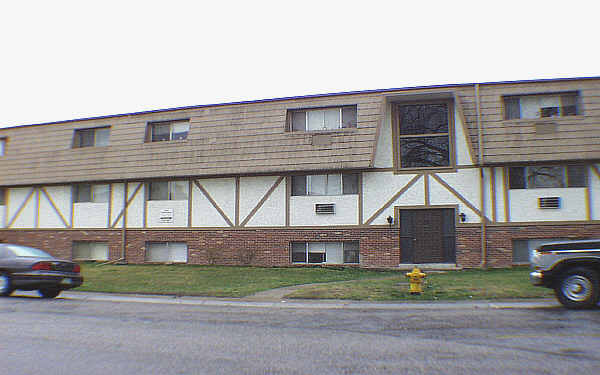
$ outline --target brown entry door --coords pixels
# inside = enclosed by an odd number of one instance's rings
[[[400,210],[400,241],[401,263],[455,263],[455,209],[417,209],[415,210]]]

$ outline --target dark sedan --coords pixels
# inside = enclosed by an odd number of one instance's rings
[[[79,265],[70,261],[60,260],[39,249],[18,245],[0,243],[0,296],[9,296],[15,289],[28,290],[37,290],[42,298],[53,298],[59,295],[62,290],[73,288],[81,285],[83,281]]]

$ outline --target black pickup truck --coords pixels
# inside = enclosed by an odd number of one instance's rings
[[[598,303],[600,292],[600,240],[585,240],[581,241],[571,241],[546,243],[536,249],[532,258],[531,265],[533,270],[530,274],[530,279],[533,284],[554,289],[557,299],[566,307],[572,309],[583,309],[596,307]]]

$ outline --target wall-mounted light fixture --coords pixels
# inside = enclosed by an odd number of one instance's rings
[[[392,216],[388,216],[386,219],[391,230],[392,225],[394,221],[393,217]]]
[[[457,216],[459,216],[461,222],[465,222],[466,220],[466,215],[465,213],[461,213]]]

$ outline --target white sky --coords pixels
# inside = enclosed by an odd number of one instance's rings
[[[590,76],[600,76],[599,1],[400,1],[329,1],[325,0],[271,1],[111,1],[14,1],[2,0],[0,4],[0,127],[183,106],[344,91],[455,83]]]

